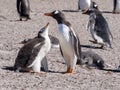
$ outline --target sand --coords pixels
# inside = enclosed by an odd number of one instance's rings
[[[76,66],[75,73],[71,75],[61,73],[66,71],[66,66],[64,60],[61,55],[59,49],[60,48],[51,48],[50,52],[47,55],[48,63],[50,72],[47,72],[45,75],[41,76],[37,75],[39,74],[21,73],[17,73],[10,69],[14,64],[18,52],[22,46],[22,45],[18,43],[27,38],[34,38],[37,34],[40,28],[41,28],[48,22],[50,22],[50,27],[49,34],[57,37],[58,36],[57,29],[57,23],[53,18],[44,16],[44,13],[53,11],[54,10],[64,10],[63,14],[64,13],[67,19],[72,25],[74,29],[78,34],[80,39],[81,45],[85,45],[98,46],[100,45],[95,45],[89,42],[92,38],[90,34],[86,29],[86,25],[88,20],[88,16],[84,15],[80,12],[76,12],[78,6],[77,5],[77,0],[30,0],[31,6],[31,17],[32,19],[28,21],[17,21],[19,18],[18,14],[16,10],[16,0],[0,0],[0,54],[0,90],[120,90],[120,73],[111,72],[110,75],[108,72],[95,69],[90,70],[83,68],[82,68],[78,65]],[[82,51],[92,50],[93,51],[100,55],[105,61],[107,63],[111,65],[116,68],[120,65],[120,34],[119,36],[120,30],[120,19],[119,14],[113,14],[111,13],[113,8],[113,0],[93,0],[99,5],[99,9],[103,12],[103,15],[106,19],[108,21],[109,27],[114,38],[112,42],[112,45],[113,49],[109,49],[105,50],[90,48],[83,48],[82,46]],[[5,68],[8,67],[8,69]]]

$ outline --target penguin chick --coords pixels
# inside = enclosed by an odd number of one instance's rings
[[[93,39],[95,40],[90,42],[92,42],[96,44],[100,44],[102,49],[105,47],[103,46],[106,46],[110,48],[113,48],[111,46],[110,35],[113,40],[113,37],[109,29],[108,23],[107,22],[99,10],[95,9],[90,9],[92,10],[88,10],[87,13],[89,16],[89,20],[87,26],[87,30],[90,31],[91,34]]]
[[[66,21],[64,14],[60,11],[59,10],[55,10],[55,11],[49,13],[45,13],[46,16],[50,16],[54,18],[54,20],[55,18],[58,24],[58,31],[59,37],[58,37],[60,45],[60,49],[61,53],[64,58],[65,62],[66,60],[67,68],[67,73],[73,73],[74,70],[76,65],[77,60],[80,60],[81,52],[80,42],[78,37],[74,30],[73,29],[71,25],[68,21]]]
[[[113,0],[113,7],[114,5],[113,9],[113,13],[116,14],[120,14],[120,0]]]
[[[49,23],[38,32],[38,36],[35,38],[31,40],[22,47],[18,53],[17,57],[15,61],[14,67],[16,71],[26,71],[31,72],[40,73],[41,69],[41,63],[42,63],[45,70],[47,70],[48,69],[46,57],[45,57],[48,52],[49,51],[51,47],[51,43],[48,35]]]
[[[85,52],[81,52],[81,62],[77,62],[77,64],[84,65],[88,67],[89,68],[90,68],[94,67],[102,70],[102,68],[103,70],[105,66],[104,61],[99,55],[92,51],[83,51]]]
[[[20,17],[20,21],[22,21],[22,18],[26,18],[26,22],[28,19],[32,19],[30,17],[30,5],[29,0],[17,0],[17,11]]]

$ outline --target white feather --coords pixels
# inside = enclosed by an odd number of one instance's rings
[[[85,10],[89,9],[91,4],[91,0],[80,0],[78,1],[78,5],[79,5],[81,10]]]

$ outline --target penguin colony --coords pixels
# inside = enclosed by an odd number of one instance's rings
[[[93,66],[98,68],[99,69],[104,69],[105,64],[103,59],[97,54],[95,52],[91,51],[82,52],[81,49],[80,42],[79,38],[77,34],[72,27],[72,26],[69,21],[66,20],[65,16],[62,11],[56,10],[49,13],[46,13],[43,15],[48,16],[49,16],[53,18],[57,21],[58,25],[58,32],[59,36],[57,37],[59,41],[58,42],[60,46],[60,51],[66,63],[67,67],[66,73],[73,73],[75,70],[76,64],[83,65],[87,65],[85,66],[89,67]],[[15,71],[20,72],[18,71],[23,71],[39,73],[40,75],[41,69],[42,67],[46,73],[47,71],[48,73],[48,65],[46,57],[47,54],[50,50],[52,41],[52,37],[50,41],[50,38],[48,34],[49,24],[49,23],[38,32],[38,36],[32,39],[28,40],[25,40],[21,43],[24,43],[23,47],[20,50],[17,57],[16,58],[14,66]],[[109,29],[109,26],[107,22],[100,11],[99,12],[98,6],[96,3],[90,0],[78,0],[78,9],[82,11],[83,14],[85,14],[89,15],[89,21],[88,19],[87,29],[90,33],[93,39],[94,40],[89,40],[93,43],[102,45],[101,46],[100,49],[106,48],[104,47],[112,48],[110,37],[111,36],[112,38],[112,35]],[[20,20],[21,22],[24,17],[26,20],[30,19],[30,4],[29,0],[17,0],[17,10],[20,17]],[[113,13],[119,13],[120,11],[120,0],[114,0],[114,6]]]

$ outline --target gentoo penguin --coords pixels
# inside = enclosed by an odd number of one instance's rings
[[[78,9],[83,11],[84,14],[90,7],[91,5],[91,0],[78,0]]]
[[[48,69],[46,57],[45,57],[48,52],[49,51],[51,47],[51,43],[48,35],[49,23],[44,27],[38,32],[38,36],[35,38],[26,43],[20,50],[17,57],[15,61],[15,63],[14,67],[16,71],[26,71],[30,72],[41,73],[40,70],[41,72],[41,62],[43,66],[46,71]]]
[[[86,12],[89,16],[89,20],[87,26],[87,30],[90,31],[91,34],[93,39],[95,40],[93,41],[89,40],[94,43],[102,45],[101,46],[101,48],[105,48],[103,47],[106,46],[110,48],[113,48],[111,46],[110,35],[113,39],[111,32],[110,32],[108,24],[104,17],[102,15],[100,11],[96,9],[93,9],[89,10]]]
[[[22,18],[26,18],[26,22],[29,18],[30,20],[30,5],[29,0],[17,0],[17,10],[20,17],[20,21],[22,21]]]
[[[119,14],[120,12],[120,0],[114,0],[114,4],[113,13],[115,13]]]
[[[105,65],[104,60],[96,53],[90,50],[91,51],[82,51],[81,53],[81,57],[82,63],[80,63],[80,65],[84,65],[89,68],[93,68],[102,69],[100,70],[104,69]],[[76,63],[79,64],[79,63],[80,62]]]
[[[118,68],[120,67],[116,68],[113,66],[105,62],[103,58],[101,56],[94,52],[90,50],[88,51],[82,51],[81,54],[81,59],[82,63],[77,62],[77,64],[81,66],[82,67],[86,68],[90,70],[91,69],[97,69],[107,71],[116,72],[120,72],[120,68]]]
[[[67,21],[66,20],[64,15],[61,11],[57,10],[54,11],[49,13],[45,13],[46,16],[50,16],[57,20],[58,25],[58,29],[59,37],[58,37],[60,45],[60,49],[61,53],[65,60],[67,65],[67,73],[73,73],[73,71],[74,71],[77,60],[80,60],[81,54],[81,50],[80,43],[79,39],[77,35],[71,26],[71,24]]]

